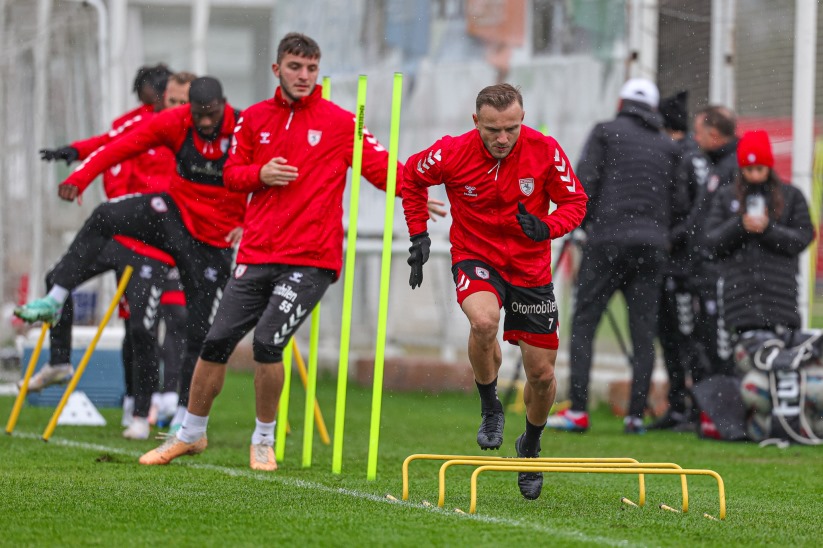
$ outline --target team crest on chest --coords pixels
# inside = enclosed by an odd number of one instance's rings
[[[529,196],[533,193],[535,186],[533,178],[524,178],[519,180],[519,184],[521,191],[524,195]]]
[[[307,138],[309,145],[314,146],[318,145],[320,141],[322,136],[322,131],[316,130],[308,130]]]

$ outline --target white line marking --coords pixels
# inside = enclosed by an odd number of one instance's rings
[[[181,459],[172,466],[184,466],[196,469],[216,472],[229,476],[283,484],[288,486],[357,498],[383,504],[399,505],[456,519],[465,519],[514,527],[528,529],[569,539],[611,546],[629,546],[628,540],[619,541],[609,538],[597,536],[590,536],[579,532],[562,530],[544,526],[542,523],[476,514],[458,513],[454,509],[440,508],[436,506],[425,506],[421,504],[399,500],[393,501],[379,495],[350,489],[330,487],[322,484],[277,474],[263,473],[214,465],[195,463]],[[143,453],[130,450],[102,445],[56,438],[51,438],[48,444],[91,451],[100,451],[132,457],[136,460]],[[41,436],[29,433],[16,433],[13,437],[40,440]],[[631,544],[638,545],[635,541]]]

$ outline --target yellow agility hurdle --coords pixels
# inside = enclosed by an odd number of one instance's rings
[[[566,463],[570,464],[581,463],[599,463],[603,464],[614,463],[627,463],[640,464],[636,459],[626,457],[604,458],[534,458],[524,459],[490,456],[477,456],[434,454],[413,454],[405,459],[402,466],[402,474],[403,490],[402,497],[404,501],[409,499],[409,464],[415,460],[426,460],[449,461],[467,460],[480,461],[484,463],[504,465],[508,463],[516,464],[520,462],[529,461],[526,463],[537,464]],[[645,502],[645,485],[643,475],[639,474],[639,505],[643,506]],[[445,470],[441,468],[441,474],[445,474]]]
[[[633,459],[625,459],[621,462],[614,462],[619,459],[593,459],[589,461],[583,461],[572,459],[548,459],[542,462],[534,462],[539,459],[529,458],[507,459],[502,463],[494,463],[503,466],[508,466],[514,468],[518,471],[526,471],[533,466],[537,471],[541,471],[546,467],[559,467],[566,468],[573,463],[575,467],[594,468],[626,468],[630,469],[645,468],[682,470],[680,466],[675,463],[640,463]],[[446,461],[440,468],[439,477],[439,491],[438,506],[443,507],[445,503],[445,472],[452,465],[467,465],[480,466],[489,465],[489,462],[471,458],[469,459],[458,459]],[[687,480],[685,475],[681,475],[682,513],[688,512],[689,501]],[[638,506],[644,506],[646,497],[645,483],[643,473],[638,473],[640,488],[639,501]],[[625,462],[630,460],[634,462]]]
[[[46,335],[50,328],[49,322],[44,322],[37,342],[33,350],[24,375],[23,381],[12,409],[6,428],[6,434],[11,435],[15,427],[27,393],[30,380],[32,376],[42,349]]]
[[[104,316],[99,325],[95,335],[88,346],[85,353],[69,383],[42,436],[43,441],[48,441],[55,429],[60,415],[67,402],[77,385],[87,365],[107,323],[116,309],[119,302],[125,290],[133,272],[133,268],[130,265],[125,268],[120,280],[116,291]]]
[[[519,471],[531,472],[538,471],[549,473],[592,473],[615,474],[632,474],[673,475],[700,475],[714,477],[717,482],[719,499],[719,517],[722,521],[726,515],[726,507],[724,483],[720,475],[711,470],[695,469],[682,469],[638,468],[620,468],[612,467],[588,468],[581,466],[545,466],[533,465],[520,468],[512,466],[490,465],[484,465],[475,469],[471,477],[470,508],[469,513],[475,513],[477,502],[477,482],[480,473],[488,471],[502,471],[506,472]]]

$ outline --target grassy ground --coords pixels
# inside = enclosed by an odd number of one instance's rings
[[[725,478],[729,516],[724,523],[702,518],[703,511],[717,516],[718,502],[715,480],[703,477],[689,478],[690,513],[681,515],[657,509],[658,504],[681,505],[677,477],[647,476],[648,506],[634,509],[618,502],[622,495],[637,501],[636,476],[548,474],[541,499],[531,502],[520,498],[514,473],[481,475],[477,515],[455,513],[454,509],[469,509],[469,469],[450,469],[445,510],[423,507],[422,500],[437,501],[437,464],[417,462],[411,466],[411,500],[407,503],[387,501],[386,493],[401,497],[401,461],[411,453],[425,452],[480,455],[474,440],[479,419],[477,395],[385,393],[378,480],[366,481],[370,390],[350,386],[342,476],[331,474],[331,448],[315,442],[313,468],[301,468],[302,389],[293,394],[291,423],[294,431],[288,441],[286,458],[278,472],[269,474],[248,470],[248,443],[253,424],[252,378],[249,374],[232,373],[216,406],[209,426],[210,448],[198,457],[181,459],[166,467],[140,467],[135,459],[157,442],[129,442],[119,437],[119,410],[105,409],[109,427],[59,427],[48,444],[39,439],[53,409],[25,407],[14,436],[0,436],[0,519],[3,523],[0,544],[7,545],[285,545],[353,546],[358,545],[555,545],[742,546],[760,545],[819,546],[823,501],[820,448],[761,449],[755,445],[700,441],[690,434],[650,433],[643,436],[624,436],[621,421],[604,411],[595,413],[592,431],[584,435],[545,433],[542,456],[591,457],[633,457],[642,461],[673,461],[685,467],[714,469]],[[509,414],[502,456],[514,456],[513,442],[523,429],[523,416]],[[322,379],[318,394],[331,431],[333,426],[334,380]],[[14,399],[1,397],[0,416],[5,422]]]

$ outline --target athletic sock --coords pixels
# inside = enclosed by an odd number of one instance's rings
[[[186,413],[180,429],[176,435],[178,439],[186,443],[193,443],[202,437],[206,432],[208,420],[208,416],[201,417],[187,412]]]
[[[490,384],[482,384],[476,381],[475,380],[481,399],[481,409],[483,413],[496,412],[502,411],[502,404],[499,400],[497,394],[497,377]]]
[[[182,425],[183,420],[187,411],[185,406],[178,406],[175,414],[169,426],[177,426]]]
[[[525,435],[523,439],[521,449],[526,453],[532,454],[535,453],[539,453],[540,440],[544,429],[544,425],[537,426],[532,424],[527,417],[526,422],[526,426]]]
[[[52,298],[62,305],[67,299],[69,294],[69,290],[63,287],[58,285],[53,285],[47,296]]]
[[[253,434],[251,443],[254,445],[260,445],[273,446],[274,442],[274,433],[276,421],[273,421],[269,423],[262,422],[256,418],[256,427]]]

